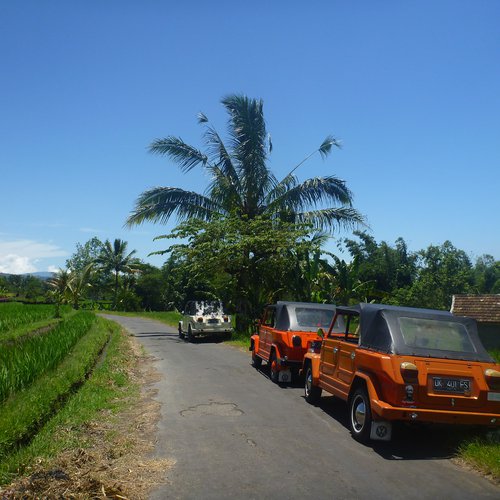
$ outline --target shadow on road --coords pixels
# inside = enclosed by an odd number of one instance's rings
[[[396,423],[393,427],[393,433],[391,442],[373,441],[366,445],[370,447],[385,460],[440,460],[454,457],[461,442],[467,437],[479,434],[468,428],[441,425]],[[327,414],[338,422],[349,432],[348,413],[348,406],[346,402],[335,397],[322,397],[318,407]],[[365,445],[358,443],[353,440],[358,447]]]
[[[457,449],[466,436],[479,435],[469,428],[444,426],[440,425],[415,425],[396,424],[393,429],[393,436],[391,442],[383,442],[371,441],[367,446],[353,440],[353,445],[370,447],[385,460],[436,460],[449,459],[456,455]],[[328,395],[321,398],[316,408],[318,408],[345,428],[346,433],[349,433],[348,406],[346,402],[338,398]],[[283,389],[295,389],[303,387],[303,379],[299,379],[290,384],[279,385]],[[270,380],[269,366],[266,364],[256,370]]]

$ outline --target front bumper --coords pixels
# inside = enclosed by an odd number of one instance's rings
[[[473,412],[443,410],[420,408],[410,408],[394,407],[382,401],[376,400],[371,400],[371,408],[376,420],[402,421],[411,422],[421,422],[451,424],[476,425],[493,426],[500,427],[500,414],[491,413]]]

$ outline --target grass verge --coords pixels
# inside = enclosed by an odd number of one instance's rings
[[[132,312],[110,311],[100,311],[101,313],[106,314],[125,316],[132,317],[140,317],[148,319],[152,319],[157,320],[166,324],[173,327],[177,328],[179,320],[183,317],[179,312],[174,311],[142,312]]]

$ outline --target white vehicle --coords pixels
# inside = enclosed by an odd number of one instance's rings
[[[232,330],[231,319],[229,315],[224,313],[223,306],[220,300],[206,300],[204,301],[188,301],[184,309],[182,320],[179,321],[178,331],[180,339],[186,337],[189,342],[193,341],[195,337],[213,335],[231,336]]]

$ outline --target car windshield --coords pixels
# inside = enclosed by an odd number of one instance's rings
[[[200,301],[196,303],[196,314],[201,315],[222,314],[223,310],[222,305],[220,301]]]
[[[420,318],[400,317],[399,322],[402,335],[405,343],[408,347],[412,347],[433,350],[475,353],[475,349],[471,341],[466,328],[463,324],[451,321],[436,320]]]
[[[320,309],[300,307],[296,307],[295,311],[298,327],[310,327],[327,329],[330,325],[334,314],[334,310]]]

